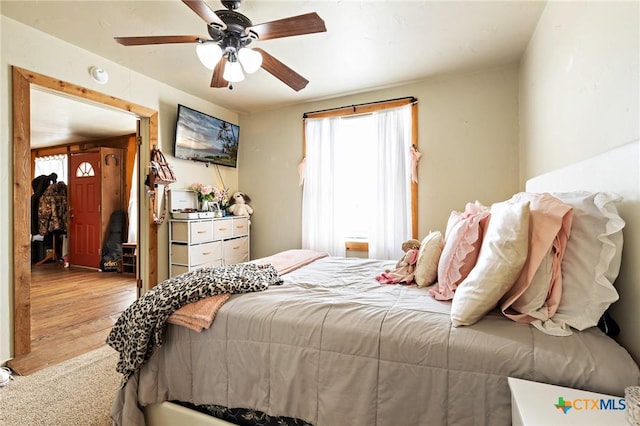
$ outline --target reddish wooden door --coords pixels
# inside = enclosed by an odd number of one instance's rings
[[[71,265],[99,268],[100,262],[101,234],[102,230],[100,209],[101,195],[100,156],[99,152],[71,154],[69,165],[69,236],[69,261]]]

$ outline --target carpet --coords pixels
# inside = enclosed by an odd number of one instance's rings
[[[6,386],[0,388],[0,424],[7,426],[58,425],[73,426],[111,426],[109,411],[122,377],[115,369],[118,357],[117,352],[106,346],[53,366],[52,366],[28,376],[17,376]]]

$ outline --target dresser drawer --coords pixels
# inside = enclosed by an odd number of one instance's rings
[[[212,263],[221,259],[222,257],[222,246],[221,242],[217,241],[216,242],[212,242],[194,245],[172,244],[171,249],[171,254],[172,264],[177,263],[189,266],[192,266]]]
[[[243,236],[249,234],[249,218],[245,217],[238,217],[233,219],[233,232],[232,236]]]
[[[232,236],[233,228],[233,224],[232,219],[221,219],[213,221],[213,227],[214,239],[217,240],[224,239],[228,238]]]
[[[193,266],[190,267],[186,265],[180,265],[172,264],[171,267],[170,276],[174,276],[190,271],[210,266],[218,266],[222,264],[222,258],[210,263]]]
[[[196,221],[192,222],[179,222],[173,223],[172,230],[172,235],[169,237],[174,241],[196,243],[200,243],[214,240],[213,223],[212,221]]]
[[[246,236],[228,240],[223,242],[223,260],[225,264],[232,264],[249,261],[249,238]]]

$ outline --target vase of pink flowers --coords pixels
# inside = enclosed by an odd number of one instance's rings
[[[203,211],[209,211],[209,205],[214,199],[214,192],[213,188],[209,185],[204,184],[200,183],[193,183],[186,188],[193,191],[196,192],[198,202],[198,210]]]
[[[222,189],[215,188],[214,193],[215,199],[221,211],[222,216],[226,216],[228,205],[229,207],[229,199],[228,192],[229,192],[228,188]]]
[[[224,204],[228,202],[228,189],[221,189],[213,187],[212,186],[200,183],[193,183],[186,188],[195,192],[196,192],[200,211],[210,211],[214,209],[217,203],[218,210],[222,207],[224,212]]]

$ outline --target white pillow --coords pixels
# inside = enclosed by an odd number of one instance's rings
[[[419,252],[416,266],[414,279],[418,287],[424,287],[432,285],[436,280],[439,260],[444,246],[444,240],[441,231],[432,231],[422,241]]]
[[[566,333],[570,334],[569,326],[581,330],[597,325],[599,319],[609,306],[619,298],[613,283],[619,273],[622,253],[624,220],[619,216],[615,204],[623,199],[616,194],[599,192],[576,191],[567,193],[553,193],[552,195],[573,207],[574,211],[570,236],[561,266],[563,282],[561,299],[556,313],[551,320],[564,329]]]
[[[496,306],[498,302],[517,280],[527,258],[529,242],[529,202],[512,203],[507,201],[491,205],[491,217],[485,233],[476,264],[467,277],[460,283],[454,295],[451,310],[451,320],[455,327],[474,324]]]

